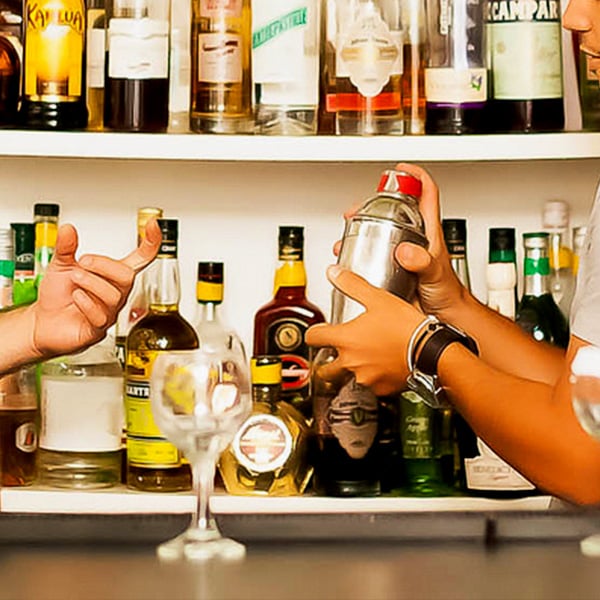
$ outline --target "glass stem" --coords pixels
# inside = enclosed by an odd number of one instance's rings
[[[216,529],[212,521],[209,504],[213,489],[216,466],[215,454],[211,452],[194,461],[193,472],[193,479],[196,496],[196,502],[195,511],[192,518],[192,527],[205,531]]]

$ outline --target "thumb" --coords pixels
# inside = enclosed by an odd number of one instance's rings
[[[57,233],[57,239],[52,261],[56,266],[71,266],[76,264],[75,254],[78,247],[78,237],[76,229],[71,224],[67,224],[60,226],[60,227]]]
[[[425,248],[413,243],[405,242],[399,244],[395,250],[395,257],[401,266],[411,272],[420,274],[430,268],[432,262],[432,258]]]

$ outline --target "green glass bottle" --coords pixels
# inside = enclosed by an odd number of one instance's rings
[[[536,340],[550,343],[563,348],[567,347],[569,339],[569,329],[567,321],[553,298],[550,287],[549,234],[544,232],[524,233],[523,238],[525,252],[524,267],[524,291],[517,310],[516,321],[523,330],[531,334]]]
[[[13,229],[15,246],[14,248],[15,266],[13,286],[13,305],[18,306],[29,304],[35,301],[37,297],[37,288],[35,282],[35,228],[33,223],[12,223],[11,228]]]

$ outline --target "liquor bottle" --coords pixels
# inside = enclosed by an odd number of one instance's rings
[[[158,354],[165,351],[195,349],[199,347],[198,337],[193,328],[179,313],[180,290],[178,260],[178,221],[171,219],[158,219],[162,234],[162,242],[156,259],[149,269],[147,284],[149,303],[149,312],[134,325],[126,339],[125,401],[127,428],[127,486],[144,491],[158,491],[171,492],[191,489],[191,473],[189,465],[183,461],[180,451],[163,437],[153,419],[150,396],[150,380],[153,362]]]
[[[169,119],[168,132],[189,132],[189,126],[191,59],[190,38],[191,30],[191,1],[171,2],[171,22],[169,76]]]
[[[425,131],[429,134],[470,134],[483,132],[484,122],[484,114],[487,98],[487,70],[484,37],[484,8],[486,3],[482,0],[458,0],[454,2],[442,2],[438,0],[428,0],[427,7],[428,32],[430,46],[427,66],[425,73],[426,119]]]
[[[27,16],[24,22],[24,46],[23,93],[19,120],[23,127],[35,129],[83,129],[87,126],[88,115],[85,97],[85,36],[85,0],[25,0],[23,13]]]
[[[221,456],[219,468],[226,490],[229,494],[246,495],[290,496],[303,494],[312,474],[312,468],[308,459],[308,450],[310,431],[302,414],[281,399],[282,366],[280,357],[266,355],[254,357],[251,362],[253,399],[252,413],[240,427],[234,439]]]
[[[488,264],[486,269],[487,297],[487,306],[512,320],[515,320],[517,296],[517,274],[516,263],[515,228],[490,228],[489,233],[489,243]]]
[[[212,133],[251,133],[254,126],[252,110],[251,71],[251,17],[250,0],[212,1],[192,0],[191,67],[191,92],[190,129],[195,132]]]
[[[105,0],[88,0],[86,18],[86,74],[88,118],[88,130],[99,131],[103,129],[104,113],[105,43]]]
[[[579,67],[578,74],[580,103],[581,101],[582,129],[589,131],[600,131],[600,83],[596,69],[590,69],[589,62],[591,58],[582,50],[578,50],[579,54]]]
[[[336,58],[335,62],[336,76],[335,106],[337,123],[337,133],[344,135],[357,135],[402,134],[404,129],[401,92],[402,60],[402,35],[401,12],[394,0],[367,0],[363,2],[354,2],[350,0],[336,0]]]
[[[14,252],[14,234],[12,229],[1,228],[0,231],[0,310],[11,307],[13,303],[13,283],[15,267]]]
[[[170,0],[107,0],[106,7],[106,62],[104,113],[104,124],[106,128],[117,131],[136,132],[165,132],[168,124]]]
[[[320,0],[309,0],[273,3],[268,0],[255,0],[252,5],[252,78],[255,88],[256,120],[256,132],[262,134],[289,135],[316,135],[319,98],[320,18]]]
[[[307,300],[306,293],[306,272],[303,260],[304,244],[304,227],[290,226],[280,226],[279,231],[279,266],[275,274],[274,296],[272,300],[260,308],[255,314],[253,338],[253,355],[271,354],[281,356],[283,365],[283,382],[282,397],[304,415],[306,419],[312,418],[312,405],[309,395],[309,382],[311,351],[305,342],[305,332],[311,326],[325,321],[324,316],[318,307]]]
[[[579,226],[573,228],[572,233],[573,263],[573,275],[576,281],[578,275],[580,260],[582,254],[585,246],[585,242],[587,234],[587,226]]]
[[[524,266],[524,292],[517,308],[516,321],[522,329],[532,335],[536,340],[550,343],[563,348],[567,347],[569,339],[569,329],[568,324],[563,314],[553,298],[550,287],[549,240],[549,234],[545,232],[523,233],[523,239],[525,251]]]
[[[404,35],[403,42],[403,69],[401,82],[404,120],[404,134],[419,135],[425,133],[425,121],[426,117],[425,108],[425,66],[428,60],[428,51],[426,27],[426,19],[425,0],[404,0],[402,4],[402,19]]]
[[[37,299],[37,290],[35,282],[35,228],[33,223],[12,223],[11,227],[14,233],[15,248],[14,255],[15,265],[13,287],[13,305],[18,306],[32,303]]]
[[[563,130],[564,124],[561,45],[561,15],[560,2],[556,0],[530,5],[527,10],[513,10],[512,6],[503,0],[490,0],[487,11],[488,49],[491,76],[490,97],[488,104],[487,129],[494,132],[537,132]]]
[[[197,304],[197,312],[193,324],[197,333],[203,350],[214,351],[232,350],[245,364],[246,356],[242,341],[235,331],[223,324],[219,308],[223,301],[224,291],[224,266],[222,262],[198,262],[196,294]]]
[[[491,450],[484,441],[476,437],[470,428],[466,429],[466,422],[461,419],[457,425],[459,434],[461,457],[464,468],[464,477],[462,484],[470,495],[500,498],[516,498],[531,495],[536,492],[535,487],[520,474]],[[488,306],[513,321],[515,314],[516,281],[515,248],[515,230],[511,228],[492,228],[489,235],[489,252],[487,270],[488,294]]]
[[[567,202],[560,200],[552,200],[546,202],[543,209],[542,223],[544,230],[549,233],[550,284],[553,297],[564,315],[568,318],[574,291],[574,279],[572,267],[573,258],[571,249],[569,247],[569,206]]]
[[[39,287],[40,282],[46,271],[53,255],[56,244],[60,206],[58,204],[50,203],[36,203],[34,207],[35,247],[35,274],[36,288]]]
[[[123,416],[123,374],[110,338],[106,339],[80,353],[43,362],[41,369],[41,425],[38,458],[38,479],[41,484],[59,488],[90,489],[114,486],[121,481],[121,440]]]
[[[323,0],[321,7],[320,39],[319,94],[318,135],[331,135],[336,133],[336,113],[335,104],[336,94],[335,61],[336,54],[335,45],[335,0]]]
[[[380,444],[376,442],[380,420],[378,399],[369,388],[358,384],[350,372],[331,367],[337,356],[335,348],[320,348],[313,362],[311,376],[311,393],[313,401],[315,438],[314,451],[314,487],[318,494],[337,496],[373,496],[380,494],[381,486]],[[421,182],[408,173],[390,170],[383,173],[375,195],[367,200],[346,223],[338,264],[362,276],[371,283],[406,299],[412,298],[416,289],[416,277],[390,259],[397,244],[406,240],[426,247],[423,219],[418,210],[418,198],[421,192]],[[365,308],[334,288],[332,299],[331,321],[334,325],[357,317]]]
[[[116,354],[122,367],[125,368],[125,351],[126,337],[133,326],[147,313],[149,303],[146,291],[146,284],[148,269],[135,277],[134,284],[126,303],[119,313],[116,322]],[[147,222],[152,218],[160,218],[164,215],[162,209],[154,207],[144,207],[138,209],[137,216],[137,244],[139,245],[145,236],[145,230]]]
[[[22,8],[21,2],[1,2],[0,7],[0,127],[14,126],[17,121],[20,92],[20,82],[22,66],[22,44],[21,40]]]

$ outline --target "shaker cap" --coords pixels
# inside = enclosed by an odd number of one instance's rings
[[[377,192],[385,192],[406,194],[415,197],[420,197],[422,192],[422,184],[420,180],[414,176],[404,171],[389,170],[385,170],[382,174],[377,188]]]

